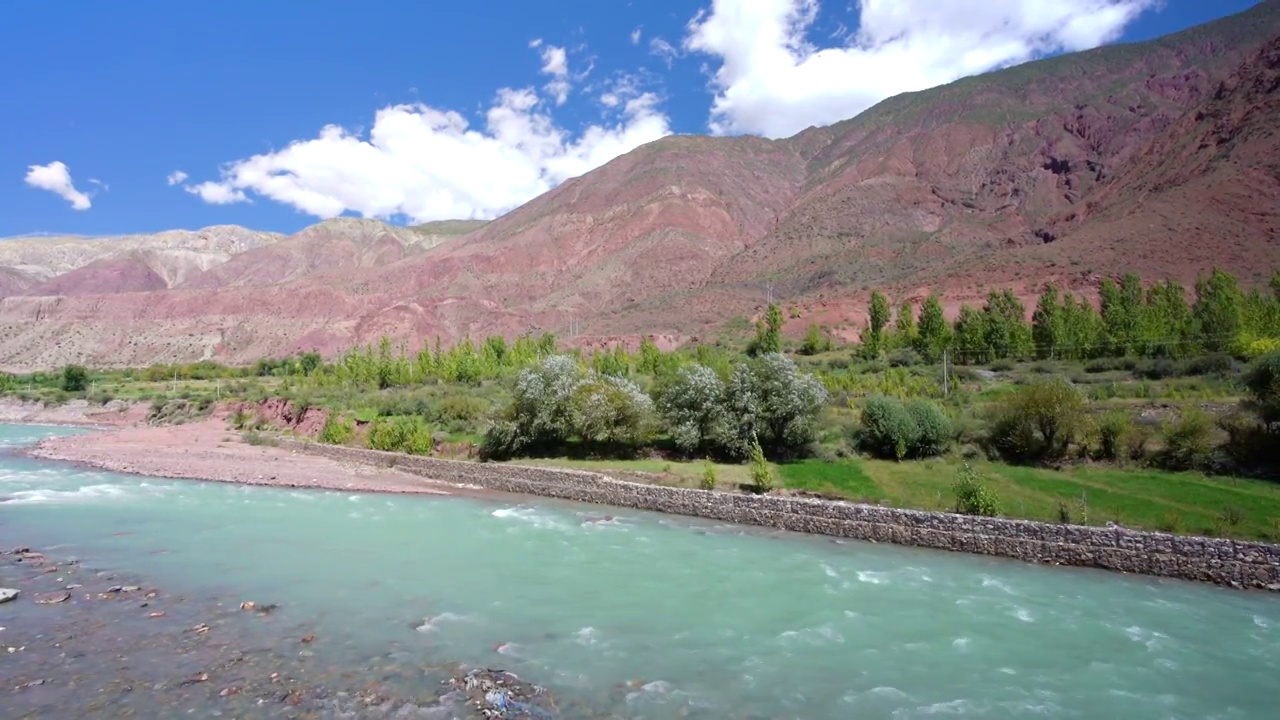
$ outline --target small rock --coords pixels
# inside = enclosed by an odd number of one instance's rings
[[[44,679],[37,679],[39,680],[32,681],[16,686],[14,691],[18,691],[26,688],[44,685],[47,681]]]
[[[42,594],[37,596],[36,604],[55,604],[65,602],[71,598],[71,593],[66,591],[59,591]]]
[[[163,611],[155,611],[157,612],[152,612],[148,614],[148,618],[159,618],[164,617],[166,613]]]
[[[19,590],[10,588],[0,588],[0,603],[5,603],[13,600],[17,598],[19,594]]]
[[[316,638],[314,634],[309,634],[300,639],[302,643],[309,643],[313,642]]]
[[[245,601],[240,604],[240,610],[253,610],[255,607],[255,603],[252,601]]]

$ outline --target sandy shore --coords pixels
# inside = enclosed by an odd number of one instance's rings
[[[90,434],[44,440],[27,453],[34,457],[79,463],[106,470],[157,477],[192,479],[253,485],[392,493],[457,494],[458,488],[387,468],[343,462],[264,445],[249,445],[237,433],[228,429],[224,417],[214,417],[204,421],[172,426],[129,425]]]

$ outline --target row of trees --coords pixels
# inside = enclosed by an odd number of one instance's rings
[[[710,367],[694,362],[682,365],[653,386],[652,397],[630,378],[602,373],[567,355],[552,355],[522,371],[517,378],[510,407],[487,433],[481,451],[486,458],[500,458],[561,451],[573,441],[610,454],[629,454],[651,443],[658,432],[665,432],[677,448],[687,453],[746,460],[756,446],[778,455],[792,454],[804,448],[814,437],[817,416],[827,400],[826,390],[814,376],[800,372],[791,360],[775,352],[734,366],[727,380]]]
[[[870,295],[867,326],[862,330],[860,354],[875,359],[894,349],[911,349],[928,362],[938,362],[946,351],[960,363],[984,363],[1002,359],[1086,359],[1123,356],[1184,357],[1197,352],[1231,352],[1252,357],[1280,347],[1280,273],[1273,279],[1270,293],[1242,290],[1235,275],[1217,269],[1196,281],[1192,300],[1183,286],[1171,279],[1145,288],[1136,274],[1125,275],[1119,283],[1106,279],[1100,288],[1098,305],[1052,286],[1042,292],[1029,322],[1026,307],[1010,290],[992,290],[981,308],[963,305],[953,323],[947,323],[939,297],[931,294],[916,313],[910,303],[904,303],[893,318],[888,298],[878,290]]]

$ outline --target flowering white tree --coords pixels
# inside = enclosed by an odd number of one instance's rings
[[[692,364],[681,368],[659,394],[658,407],[672,440],[679,449],[687,453],[713,451],[724,438],[733,434],[725,402],[725,385],[714,371],[702,364]]]

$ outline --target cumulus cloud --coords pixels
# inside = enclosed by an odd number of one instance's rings
[[[45,166],[33,165],[28,167],[28,171],[25,177],[25,182],[32,187],[52,192],[67,200],[75,210],[88,210],[91,206],[90,196],[76,189],[73,182],[67,165],[60,161],[54,161]]]
[[[483,127],[473,127],[463,115],[422,104],[396,104],[379,110],[367,135],[333,125],[324,127],[316,138],[297,141],[279,150],[232,162],[222,168],[220,179],[186,187],[207,202],[223,204],[248,200],[253,193],[325,219],[350,211],[366,217],[390,218],[404,216],[415,222],[455,218],[491,218],[517,206],[640,145],[671,133],[668,121],[652,92],[621,97],[607,122],[586,127],[574,136],[556,124],[532,88],[500,90],[485,115]]]
[[[541,55],[543,64],[540,71],[544,74],[551,76],[551,80],[544,86],[544,90],[552,97],[557,105],[563,105],[567,100],[571,86],[570,84],[566,48],[552,45],[543,46]]]
[[[199,197],[207,203],[219,205],[231,204],[248,201],[247,195],[240,189],[228,184],[209,181],[196,184],[183,186],[186,191]]]
[[[715,93],[709,126],[715,133],[753,133],[773,137],[788,136],[808,126],[826,124],[853,116],[879,101],[902,92],[925,89],[966,76],[1008,66],[1056,52],[1085,50],[1117,39],[1128,24],[1145,11],[1160,4],[1155,0],[857,0],[857,30],[844,36],[843,46],[819,48],[808,39],[819,9],[818,0],[713,0],[712,6],[690,21],[684,47],[719,59],[711,82]]]
[[[187,180],[189,176],[185,171],[178,170],[168,175],[166,179],[169,186],[179,185]]]

